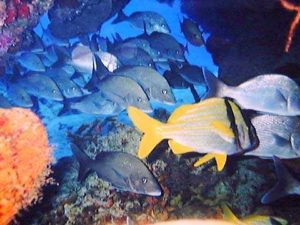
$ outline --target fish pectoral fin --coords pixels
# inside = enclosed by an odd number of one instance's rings
[[[188,146],[182,145],[177,142],[173,140],[169,140],[168,143],[174,154],[182,154],[190,152],[194,152],[196,150]]]
[[[282,147],[286,146],[290,144],[290,140],[285,138],[286,137],[279,136],[281,135],[275,134],[273,132],[272,136],[274,139],[275,144],[278,146]]]
[[[217,165],[217,167],[218,171],[222,171],[225,165],[227,159],[227,155],[222,153],[209,153],[199,159],[195,164],[194,162],[194,167],[197,167],[205,163],[214,158],[215,158]]]
[[[211,126],[214,132],[215,132],[222,137],[225,141],[229,142],[233,142],[235,138],[235,136],[233,130],[227,125],[221,121],[213,121],[211,124]]]

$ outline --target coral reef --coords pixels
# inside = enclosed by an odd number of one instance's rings
[[[275,176],[273,172],[272,162],[254,158],[230,157],[228,165],[222,172],[218,172],[212,162],[198,168],[194,168],[193,164],[196,159],[194,154],[178,157],[171,153],[166,142],[162,142],[145,162],[158,180],[163,190],[163,195],[158,198],[150,197],[129,193],[116,191],[110,184],[99,179],[95,173],[90,174],[82,183],[77,182],[78,164],[75,158],[71,157],[61,159],[53,168],[55,178],[59,185],[51,187],[43,201],[28,215],[22,218],[28,224],[125,224],[129,218],[138,224],[182,218],[222,218],[220,204],[226,202],[240,217],[255,212],[281,216],[280,210],[273,210],[273,208],[260,206],[260,198],[275,180]],[[114,151],[125,151],[135,155],[141,135],[135,128],[112,119],[108,119],[104,121],[97,120],[91,124],[84,125],[76,132],[69,135],[71,140],[83,149],[90,157],[94,157],[98,152],[107,150]],[[165,117],[164,111],[158,110],[156,114]],[[299,213],[299,207],[294,212]]]
[[[285,47],[285,52],[288,52],[292,43],[292,40],[295,33],[295,30],[300,21],[300,6],[297,6],[290,3],[284,0],[280,0],[280,2],[284,8],[290,11],[296,11],[297,13],[295,17],[290,26]]]
[[[23,37],[23,32],[32,29],[38,22],[39,16],[48,10],[53,4],[53,0],[36,0],[32,1],[22,0],[7,0],[0,2],[0,65],[3,65],[5,57],[7,52],[14,52],[18,50],[22,41]]]
[[[38,117],[29,110],[17,108],[13,108],[11,109],[0,109],[0,194],[0,224],[7,224],[13,219],[20,209],[28,207],[32,203],[37,201],[41,197],[40,189],[43,184],[48,182],[46,178],[50,173],[49,166],[52,161],[52,149],[48,144],[48,137],[45,129]]]

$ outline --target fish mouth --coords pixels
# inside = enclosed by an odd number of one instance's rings
[[[154,191],[149,191],[148,193],[148,191],[144,194],[151,196],[158,197],[162,195],[162,194],[161,190],[158,190]]]

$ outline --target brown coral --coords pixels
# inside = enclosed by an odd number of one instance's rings
[[[10,109],[0,109],[0,224],[3,225],[7,224],[12,220],[19,210],[38,200],[40,196],[40,188],[47,181],[46,176],[50,174],[49,166],[52,160],[52,149],[49,147],[47,134],[45,128],[37,116],[29,110],[18,108],[14,108]]]

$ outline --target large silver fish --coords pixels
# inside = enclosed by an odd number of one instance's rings
[[[175,98],[169,85],[166,79],[154,69],[147,67],[137,66],[133,66],[135,67],[123,67],[115,71],[114,75],[124,76],[128,77],[136,81],[143,89],[151,101],[151,99],[152,99],[162,103],[169,104],[175,104]]]
[[[59,101],[63,101],[64,99],[59,89],[56,84],[50,77],[43,75],[35,73],[31,74],[28,74],[24,77],[18,80],[17,83],[19,85],[25,89],[25,91],[31,95],[35,96],[39,98],[43,98],[53,100]]]
[[[107,98],[113,102],[115,102],[121,106],[126,108],[129,106],[134,106],[146,112],[153,112],[148,98],[143,90],[139,84],[135,81],[130,78],[125,77],[121,76],[109,76],[96,84],[96,86]]]
[[[39,57],[35,54],[30,52],[26,52],[26,53],[21,54],[17,59],[18,62],[25,68],[30,71],[40,72],[44,72],[45,71],[45,67]]]
[[[235,87],[233,86],[229,86],[225,84],[210,73],[204,72],[205,78],[208,87],[208,91],[204,98],[215,97],[228,97],[233,99],[243,108],[273,114],[291,116],[300,115],[300,88],[293,80],[286,76],[278,74],[273,74],[261,75],[251,79]]]
[[[204,40],[202,34],[202,33],[199,28],[198,24],[191,20],[187,18],[184,18],[182,22],[180,22],[181,31],[182,31],[185,37],[188,41],[190,43],[195,46],[200,46],[204,44]]]
[[[277,179],[278,180],[274,187],[272,188],[262,197],[261,202],[264,204],[268,204],[273,202],[279,199],[289,195],[300,195],[300,182],[293,177],[290,173],[285,167],[281,160],[275,156],[273,158]]]
[[[272,155],[282,159],[300,158],[300,118],[298,117],[271,115],[265,115],[259,115],[251,119],[251,122],[255,129],[260,142],[258,147],[252,151],[245,153],[245,155],[249,155],[256,156],[263,158],[272,158]]]
[[[110,183],[112,186],[120,191],[125,191],[152,196],[160,196],[162,192],[160,186],[155,178],[144,163],[134,156],[130,154],[123,152],[101,152],[96,156],[95,160],[90,159],[88,156],[75,145],[71,143],[71,147],[74,154],[79,163],[79,169],[78,178],[80,181],[84,180],[90,171],[95,171],[98,177]]]
[[[165,19],[159,14],[155,12],[151,11],[135,12],[128,16],[125,15],[123,11],[120,11],[117,18],[112,22],[114,23],[118,23],[123,21],[127,21],[134,25],[135,26],[141,29],[143,29],[145,24],[145,27],[148,34],[151,34],[152,32],[169,33],[170,33],[170,29]]]

